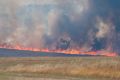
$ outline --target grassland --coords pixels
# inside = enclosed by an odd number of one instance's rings
[[[9,58],[0,58],[0,80],[120,80],[120,57],[84,57],[32,57],[18,58],[13,57]]]

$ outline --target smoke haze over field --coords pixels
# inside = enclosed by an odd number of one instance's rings
[[[114,51],[120,54],[120,10],[119,12],[120,6],[120,1],[118,0],[115,1],[111,0],[1,0],[0,3],[0,44],[3,45],[13,46],[18,45],[26,47],[41,48],[46,48],[53,49],[56,47],[57,43],[61,37],[65,39],[68,38],[71,40],[70,49],[77,48],[87,51],[92,50],[101,50]]]

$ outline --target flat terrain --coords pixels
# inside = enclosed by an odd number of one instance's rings
[[[1,57],[0,60],[0,80],[120,80],[120,57],[84,57],[18,57],[20,58],[14,57]]]

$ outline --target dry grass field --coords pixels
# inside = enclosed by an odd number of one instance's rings
[[[17,58],[13,57],[9,58],[2,58],[4,57],[0,58],[0,80],[120,80],[120,57],[33,57]]]

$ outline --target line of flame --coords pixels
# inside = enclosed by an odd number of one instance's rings
[[[28,47],[30,48],[28,48],[19,46],[19,45],[14,46],[16,47],[12,47],[0,46],[0,48],[12,49],[21,50],[35,51],[40,52],[47,52],[58,53],[71,54],[75,54],[88,55],[95,55],[108,56],[112,57],[117,56],[117,53],[113,52],[101,51],[89,51],[85,52],[75,49],[61,50],[51,50],[47,49],[33,48]]]

